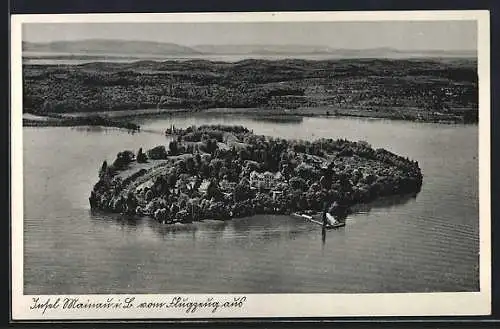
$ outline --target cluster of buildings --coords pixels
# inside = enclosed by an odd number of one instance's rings
[[[266,190],[270,191],[272,198],[275,199],[284,192],[280,187],[287,183],[284,178],[280,172],[274,173],[267,171],[263,173],[259,173],[253,170],[250,174],[250,187],[253,189],[258,189],[262,188]]]
[[[263,173],[259,173],[255,171],[251,171],[249,179],[250,179],[250,184],[251,188],[260,188],[262,187],[267,190],[270,190],[277,186],[278,183],[285,182],[280,172],[274,173],[267,171]]]
[[[249,179],[250,187],[252,189],[264,189],[269,192],[274,199],[283,193],[283,186],[286,186],[286,182],[284,178],[280,172],[275,173],[269,172],[259,173],[255,171],[251,171]],[[219,186],[222,192],[226,195],[230,194],[236,187],[237,183],[226,181],[228,180],[223,180],[219,182]],[[206,193],[209,185],[210,185],[210,181],[204,180],[199,188],[199,192]]]

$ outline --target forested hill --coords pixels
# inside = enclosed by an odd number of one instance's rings
[[[24,65],[24,111],[37,114],[148,109],[146,108],[181,109],[233,108],[284,109],[310,109],[312,113],[318,109],[325,112],[349,115],[356,111],[365,111],[371,116],[381,116],[404,119],[429,121],[442,120],[463,120],[468,122],[477,120],[478,102],[478,88],[477,65],[475,61],[462,59],[434,60],[392,60],[348,59],[321,61],[293,60],[269,61],[265,60],[246,60],[234,63],[214,62],[200,60],[159,62],[145,61],[130,63],[92,63],[80,65]]]

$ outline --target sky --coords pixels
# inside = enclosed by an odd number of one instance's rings
[[[66,40],[101,39],[139,40],[162,42],[169,42],[187,46],[193,46],[202,44],[217,45],[251,44],[270,45],[315,45],[335,48],[364,49],[382,47],[388,47],[404,50],[477,50],[477,26],[475,21],[400,21],[350,22],[316,22],[234,23],[27,23],[23,24],[23,41],[38,42],[46,42]]]

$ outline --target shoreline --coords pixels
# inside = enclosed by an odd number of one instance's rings
[[[264,119],[268,118],[275,119],[283,118],[285,120],[290,119],[295,117],[300,119],[310,117],[343,118],[358,118],[388,120],[428,123],[455,124],[477,124],[477,122],[466,122],[462,117],[437,115],[430,117],[423,117],[416,115],[412,115],[410,109],[402,110],[407,113],[387,113],[387,111],[378,112],[368,109],[361,109],[347,108],[343,109],[331,107],[325,107],[321,108],[279,109],[243,108],[211,108],[195,110],[191,109],[154,109],[109,111],[81,112],[61,114],[49,113],[46,115],[34,115],[26,113],[23,114],[23,126],[37,127],[77,126],[88,125],[90,117],[99,117],[108,119],[106,122],[102,121],[102,126],[117,127],[117,122],[123,123],[127,119],[128,122],[134,124],[132,119],[160,116],[169,116],[193,114],[238,115],[250,116],[256,119]],[[117,128],[124,128],[121,125]]]
[[[104,116],[93,114],[85,116],[72,117],[52,116],[27,115],[23,114],[23,127],[68,127],[91,126],[109,127],[120,128],[135,131],[140,131],[140,126],[130,121],[118,120],[114,120],[111,118]]]

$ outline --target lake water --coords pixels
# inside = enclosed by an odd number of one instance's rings
[[[202,116],[155,118],[143,118],[140,123],[145,132],[132,134],[116,129],[54,127],[50,128],[23,128],[24,144],[24,294],[145,293],[260,293],[301,292],[350,293],[455,291],[478,291],[479,214],[478,209],[478,127],[474,125],[447,125],[394,121],[328,118],[305,118],[300,122],[269,122],[234,116]],[[418,160],[424,175],[422,191],[414,198],[402,198],[370,205],[349,217],[346,228],[327,232],[323,241],[320,227],[300,220],[282,216],[260,216],[223,222],[218,221],[174,226],[162,225],[147,219],[136,221],[124,220],[117,216],[89,213],[88,195],[97,178],[97,172],[104,158],[111,162],[118,152],[124,149],[149,148],[169,141],[160,133],[173,123],[178,127],[208,123],[241,124],[253,129],[255,133],[291,138],[311,139],[325,137],[366,140],[375,147],[384,147],[396,153]]]
[[[135,54],[131,56],[120,54],[116,54],[90,53],[81,55],[78,59],[79,54],[65,53],[23,52],[23,64],[38,65],[77,65],[95,62],[129,63],[142,60],[165,61],[207,60],[211,61],[236,62],[248,59],[276,60],[289,59],[318,60],[329,60],[350,59],[363,58],[358,55],[332,54],[213,54],[191,55],[165,55]],[[422,53],[393,53],[382,56],[382,58],[391,59],[403,59],[420,58],[437,59],[428,54]],[[441,59],[448,58],[455,58],[455,55],[440,54],[437,58]],[[374,56],[367,55],[365,58],[373,58]],[[85,55],[90,57],[84,58]]]
[[[231,62],[235,62],[251,58],[253,59],[276,60],[291,58],[297,59],[316,60],[341,59],[343,56],[332,54],[306,54],[302,55],[298,54],[289,55],[285,54],[253,54],[250,56],[247,54],[222,54],[184,55],[175,56],[169,55],[162,55],[136,54],[131,56],[116,54],[85,54],[92,57],[79,57],[77,53],[74,59],[70,57],[75,54],[67,53],[46,53],[26,52],[22,55],[27,57],[23,58],[23,64],[40,65],[77,65],[94,62],[102,62],[129,63],[143,60],[166,61],[177,61],[200,60]]]

